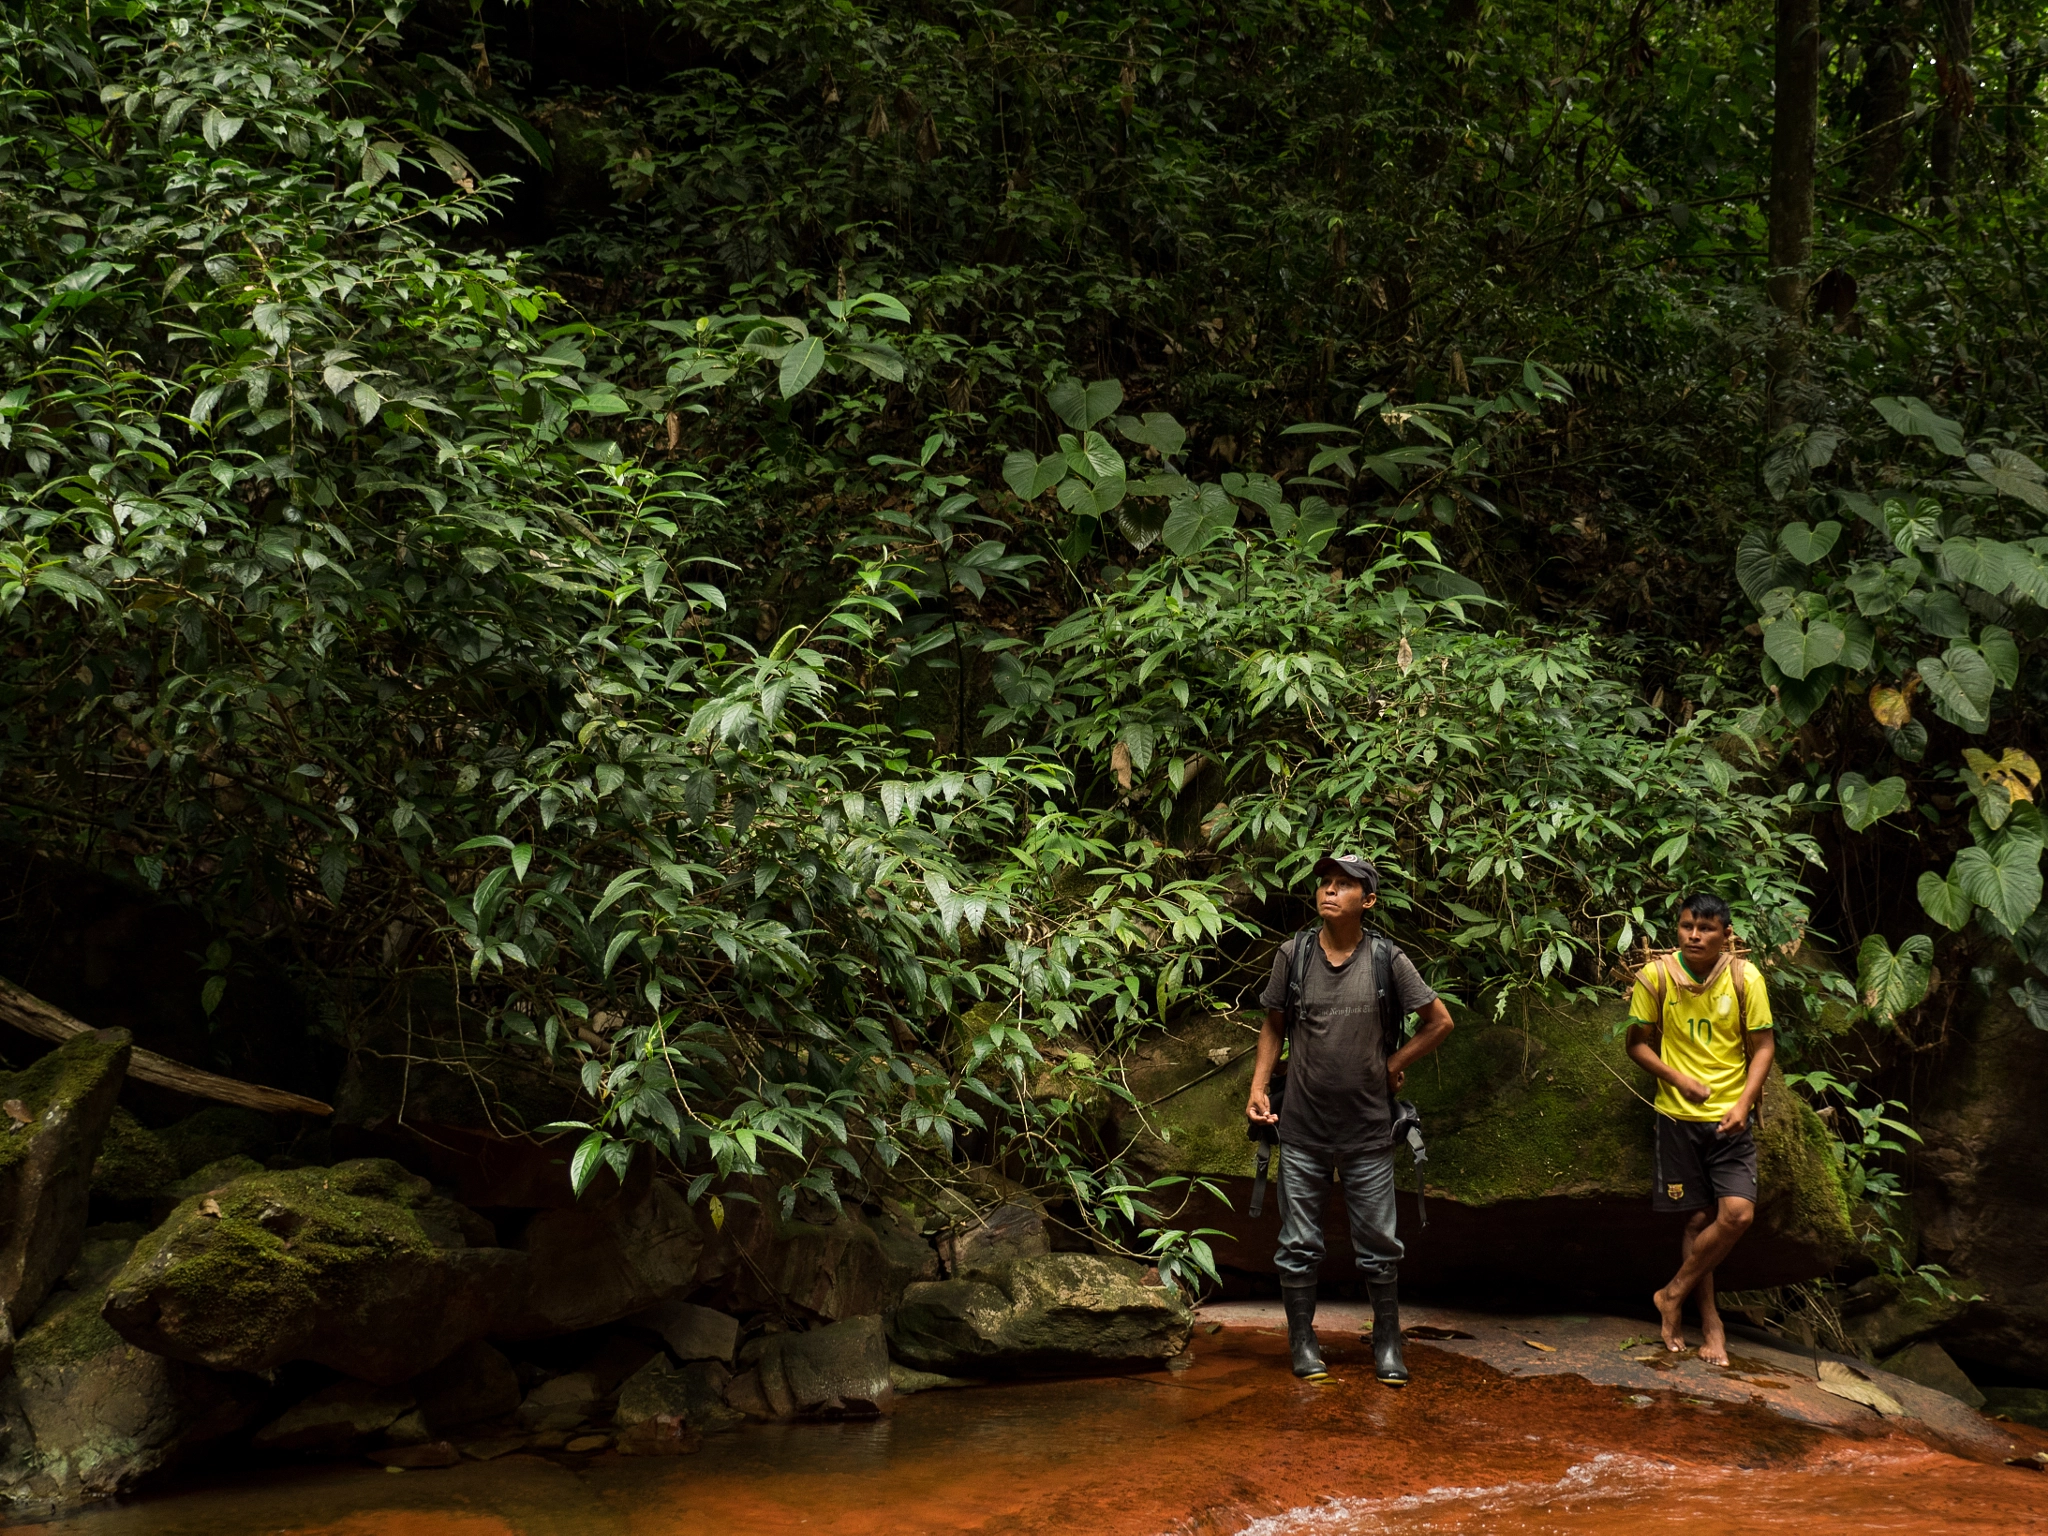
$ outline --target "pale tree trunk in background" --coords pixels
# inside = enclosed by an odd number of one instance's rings
[[[1890,207],[1898,194],[1909,145],[1905,124],[1912,108],[1911,73],[1920,51],[1923,0],[1895,0],[1869,33],[1866,45],[1868,60],[1859,95],[1860,182],[1863,199],[1878,207]]]
[[[1766,290],[1783,317],[1769,360],[1771,379],[1770,427],[1774,431],[1790,420],[1804,419],[1796,398],[1805,373],[1804,314],[1813,239],[1814,196],[1819,77],[1819,0],[1777,0],[1775,35],[1775,98],[1768,217],[1770,275]]]
[[[1975,0],[1934,0],[1937,19],[1937,52],[1936,67],[1939,97],[1930,134],[1929,153],[1932,189],[1938,211],[1952,211],[1961,165],[1962,126],[1974,108],[1973,84]]]

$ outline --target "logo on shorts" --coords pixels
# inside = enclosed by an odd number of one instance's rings
[[[1666,1187],[1666,1195],[1668,1199],[1676,1201],[1684,1198],[1685,1187],[1683,1183],[1668,1183]]]

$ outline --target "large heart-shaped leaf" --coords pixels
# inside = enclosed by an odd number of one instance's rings
[[[1938,540],[1941,535],[1941,514],[1938,505],[1916,497],[1912,502],[1888,501],[1883,504],[1882,513],[1893,544],[1903,554],[1912,555],[1921,544]]]
[[[2020,659],[2016,642],[2009,631],[2000,626],[1988,625],[1979,633],[1978,648],[1998,683],[2008,687],[2014,687],[2018,680]]]
[[[1881,935],[1873,933],[1865,939],[1858,952],[1858,983],[1862,1002],[1884,1023],[1890,1024],[1901,1014],[1925,1000],[1930,986],[1933,966],[1933,941],[1923,933],[1908,937],[1894,954]]]
[[[1238,509],[1218,485],[1204,485],[1198,495],[1177,499],[1168,515],[1161,536],[1162,540],[1173,553],[1184,558],[1200,550],[1234,525]]]
[[[1842,531],[1842,524],[1829,519],[1812,528],[1804,521],[1794,522],[1780,532],[1779,543],[1787,554],[1804,566],[1812,566],[1825,557],[1838,541]]]
[[[2040,904],[2043,886],[2040,864],[2042,846],[2038,838],[2014,829],[2001,834],[1988,848],[1964,848],[1957,856],[1951,880],[1975,903],[1986,908],[2007,933],[2017,931]]]
[[[1769,625],[1764,631],[1764,650],[1787,677],[1796,680],[1804,679],[1819,668],[1832,664],[1842,657],[1847,638],[1843,628],[1822,618],[1803,628],[1789,615]]]
[[[1950,647],[1941,658],[1921,657],[1918,664],[1920,675],[1941,717],[1969,731],[1980,732],[1988,728],[1990,703],[1997,679],[1985,657],[1972,647],[1959,645]]]
[[[1798,563],[1776,549],[1763,533],[1753,530],[1739,543],[1736,558],[1736,571],[1738,582],[1752,602],[1761,608],[1767,593],[1777,588],[1805,582],[1804,570]]]
[[[1063,454],[1056,453],[1039,458],[1024,450],[1016,450],[1005,456],[1002,472],[1005,482],[1020,500],[1030,501],[1059,484],[1068,471]]]
[[[1873,785],[1858,772],[1844,773],[1838,782],[1837,791],[1843,810],[1844,820],[1852,831],[1860,831],[1900,809],[1906,801],[1907,787],[1904,778],[1893,776]]]
[[[1874,397],[1871,404],[1894,430],[1906,435],[1928,438],[1944,455],[1960,458],[1965,454],[1960,423],[1941,416],[1921,398],[1905,397]]]
[[[1995,540],[1967,538],[1949,538],[1941,543],[1939,555],[1942,566],[1957,579],[1995,594],[2003,593],[2013,582],[2011,555],[2024,552]]]
[[[2048,512],[2048,488],[2043,487],[2041,470],[2023,455],[2002,448],[1989,455],[1971,453],[1966,460],[1968,467],[2000,493],[2021,501],[2037,511]]]
[[[1179,454],[1187,439],[1186,429],[1171,415],[1163,412],[1148,412],[1141,418],[1129,416],[1117,417],[1115,424],[1119,432],[1128,440],[1156,450],[1163,458],[1170,459]]]
[[[1058,417],[1076,432],[1084,432],[1114,412],[1123,399],[1122,385],[1117,380],[1101,380],[1084,387],[1077,379],[1067,378],[1050,387],[1047,392],[1047,402]]]
[[[2030,1022],[2038,1029],[2048,1031],[2048,987],[2044,987],[2039,980],[2033,977],[2027,977],[2023,984],[2009,989],[2009,994],[2015,1004],[2021,1008]]]
[[[1954,880],[1945,879],[1932,871],[1925,871],[1919,878],[1917,892],[1922,909],[1936,921],[1952,931],[1959,931],[1968,923],[1972,909],[1971,899]]]

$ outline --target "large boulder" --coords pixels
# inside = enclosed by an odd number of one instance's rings
[[[886,1312],[913,1282],[938,1276],[938,1253],[907,1221],[891,1211],[867,1215],[851,1208],[827,1220],[784,1219],[776,1212],[772,1197],[759,1203],[729,1202],[718,1267],[727,1274],[731,1306],[741,1312],[793,1308],[831,1322]]]
[[[362,1381],[396,1386],[491,1330],[493,1321],[513,1310],[527,1283],[526,1256],[496,1246],[491,1226],[392,1162],[363,1158],[328,1168],[251,1173],[180,1204],[163,1226],[142,1241],[109,1288],[104,1316],[125,1339],[157,1353],[221,1370],[263,1372],[297,1359],[318,1362]]]
[[[507,1339],[534,1338],[597,1327],[629,1317],[696,1285],[705,1243],[684,1194],[658,1179],[636,1193],[631,1191],[585,1206],[542,1210],[528,1224],[519,1245],[528,1262],[528,1285],[521,1304],[491,1331]]]
[[[1405,1283],[1439,1290],[1545,1292],[1557,1296],[1640,1301],[1677,1267],[1677,1222],[1649,1210],[1652,1168],[1650,1081],[1624,1057],[1616,1032],[1626,1007],[1616,998],[1596,1007],[1518,1007],[1505,1022],[1466,1017],[1439,1053],[1412,1070],[1402,1093],[1421,1109],[1428,1146],[1426,1231],[1416,1221],[1414,1169],[1404,1148],[1396,1156]],[[1247,1016],[1204,1019],[1151,1040],[1125,1063],[1139,1108],[1123,1111],[1123,1129],[1136,1138],[1135,1156],[1154,1172],[1198,1175],[1215,1181],[1230,1195],[1228,1207],[1197,1202],[1179,1224],[1220,1228],[1233,1236],[1213,1242],[1217,1260],[1235,1284],[1271,1274],[1278,1233],[1277,1202],[1269,1197],[1261,1219],[1246,1215],[1255,1158],[1243,1111],[1249,1088],[1257,1019]],[[1829,1274],[1856,1250],[1849,1209],[1824,1124],[1774,1069],[1758,1130],[1761,1192],[1757,1223],[1718,1273],[1724,1288],[1763,1287]],[[1333,1190],[1326,1212],[1328,1281],[1354,1273],[1342,1201]]]
[[[251,1443],[258,1449],[318,1455],[345,1455],[365,1449],[387,1429],[417,1406],[411,1393],[405,1389],[345,1379],[315,1391],[256,1432]]]
[[[941,1281],[913,1284],[888,1319],[889,1350],[898,1359],[923,1371],[980,1376],[994,1372],[1059,1372],[1155,1365],[1184,1351],[1192,1328],[1192,1314],[1173,1292],[1143,1283],[1136,1265],[1094,1255],[1052,1252]]]
[[[0,1075],[0,1184],[0,1310],[17,1331],[41,1306],[75,1258],[86,1226],[93,1171],[125,1077],[131,1047],[124,1031],[74,1035],[22,1071]]]
[[[150,1200],[178,1180],[181,1172],[166,1145],[125,1108],[115,1107],[93,1167],[90,1186],[92,1194],[111,1201],[126,1203]]]
[[[137,1348],[110,1329],[101,1316],[108,1264],[117,1263],[133,1238],[90,1242],[69,1278],[84,1288],[58,1290],[19,1341],[14,1376],[0,1387],[0,1422],[6,1441],[0,1453],[0,1499],[17,1506],[75,1503],[119,1493],[143,1475],[180,1460],[192,1450],[239,1428],[261,1400],[265,1387],[256,1377],[224,1375]]]
[[[894,1399],[887,1339],[882,1318],[869,1315],[802,1332],[771,1334],[752,1342],[742,1353],[742,1363],[753,1367],[728,1387],[727,1401],[750,1416],[786,1419],[794,1417],[832,1418],[872,1416],[887,1411]]]
[[[1957,1360],[2048,1380],[2048,1204],[2041,1191],[2048,1164],[2048,1036],[2009,1001],[2005,977],[1978,1011],[1961,1025],[1934,1093],[1916,1123],[1925,1139],[1916,1154],[1916,1205],[1923,1260],[1940,1264],[1957,1277],[1952,1290],[1983,1299],[1941,1322],[1934,1335]]]

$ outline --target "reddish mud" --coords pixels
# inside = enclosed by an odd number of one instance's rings
[[[196,1482],[35,1528],[75,1536],[220,1536],[280,1532],[314,1536],[696,1536],[711,1531],[872,1536],[962,1532],[1121,1536],[1347,1536],[1351,1533],[1613,1534],[1810,1531],[1820,1524],[1867,1533],[2048,1531],[2048,1474],[1962,1460],[1878,1425],[1863,1439],[1789,1422],[1764,1408],[1594,1386],[1577,1377],[1509,1378],[1476,1360],[1413,1344],[1414,1385],[1396,1393],[1372,1382],[1360,1344],[1324,1339],[1338,1381],[1323,1387],[1294,1382],[1277,1332],[1237,1328],[1197,1340],[1197,1364],[1184,1372],[919,1394],[876,1423],[755,1428],[710,1439],[701,1453],[676,1460],[522,1455],[400,1475],[362,1466],[252,1473],[243,1480]],[[2048,1446],[2048,1435],[2014,1431],[2026,1451]]]

